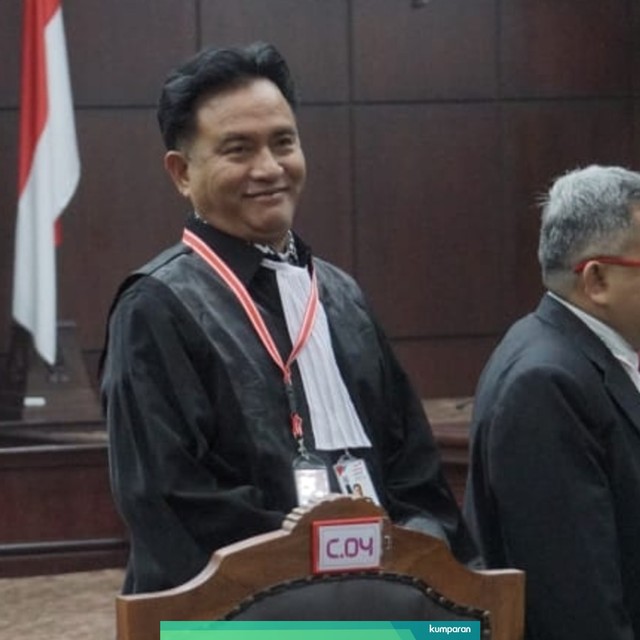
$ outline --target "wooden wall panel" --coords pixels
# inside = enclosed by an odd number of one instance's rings
[[[511,96],[626,95],[630,90],[632,80],[630,50],[632,39],[637,41],[637,33],[633,33],[629,2],[603,2],[599,0],[547,0],[536,2],[528,0],[510,0],[500,4],[501,42],[500,52],[504,95]]]
[[[0,109],[0,166],[2,170],[2,177],[0,181],[0,351],[5,351],[9,337],[9,322],[11,311],[11,301],[13,276],[14,236],[16,216],[17,176],[17,157],[16,153],[18,118],[17,110]]]
[[[396,341],[394,347],[396,353],[415,387],[425,398],[460,397],[472,395],[478,378],[485,363],[498,340],[499,336],[490,336],[456,337],[444,339],[436,337],[431,339],[410,339]]]
[[[201,0],[201,40],[203,45],[210,44],[221,46],[244,44],[257,40],[272,42],[285,56],[296,78],[302,101],[307,102],[330,101],[345,101],[348,95],[348,2],[343,0],[232,0]]]
[[[117,285],[129,271],[140,266],[163,248],[178,241],[181,227],[191,206],[176,193],[162,166],[163,149],[156,123],[154,110],[147,109],[83,110],[78,113],[77,126],[83,170],[79,188],[63,218],[64,242],[59,251],[60,318],[76,320],[82,345],[86,350],[102,346],[106,314]]]
[[[14,107],[18,105],[19,97],[19,81],[21,54],[22,3],[14,1],[2,3],[2,22],[5,26],[0,28],[0,60],[2,60],[2,71],[0,75],[0,107]]]
[[[498,111],[491,105],[412,105],[408,106],[363,106],[356,109],[355,186],[357,209],[357,262],[360,279],[392,337],[474,335],[499,330],[503,315],[503,262],[499,247],[504,244],[502,212],[496,204],[500,197],[499,128]]]
[[[640,40],[634,36],[640,23],[640,2],[486,0],[433,0],[418,10],[408,0],[67,0],[64,9],[82,163],[80,187],[63,219],[65,241],[59,252],[60,313],[77,322],[85,356],[93,363],[102,344],[106,309],[122,276],[176,239],[189,206],[175,194],[160,164],[163,152],[155,121],[155,103],[165,74],[205,43],[232,44],[258,39],[272,40],[288,58],[301,90],[300,122],[310,174],[296,226],[317,252],[347,269],[359,279],[400,353],[407,354],[423,394],[471,392],[484,359],[486,344],[498,336],[515,316],[530,309],[541,291],[536,258],[538,212],[532,204],[553,176],[575,165],[598,161],[640,167]],[[16,195],[17,104],[21,12],[18,0],[6,4],[0,24],[0,52],[8,63],[0,77],[0,161],[5,170],[0,189],[0,291],[0,353],[7,349]],[[459,377],[443,369],[457,340],[469,347]]]
[[[640,31],[640,0],[629,0],[631,7],[631,15],[632,34],[630,46],[631,52],[630,60],[626,64],[631,65],[632,87],[633,91],[636,96],[640,96],[640,40],[637,36]]]
[[[633,129],[634,133],[633,140],[633,167],[640,167],[640,99],[636,98],[633,103]]]
[[[610,101],[525,103],[508,105],[504,108],[505,154],[504,172],[505,208],[514,219],[513,240],[517,248],[513,270],[514,284],[517,294],[510,311],[513,316],[529,311],[536,303],[542,291],[537,254],[540,211],[536,204],[541,194],[547,191],[553,179],[568,170],[594,163],[633,166],[633,107],[628,101],[612,100]]]
[[[162,83],[168,72],[182,60],[195,52],[196,5],[194,0],[68,0],[63,3],[75,105],[154,105],[157,101]]]
[[[314,253],[353,273],[353,234],[352,187],[349,113],[347,107],[305,106],[300,109],[299,124],[302,142],[307,161],[307,183],[297,215],[295,229],[311,244]]]
[[[495,22],[494,15],[496,0],[456,0],[434,1],[419,9],[412,8],[411,0],[396,1],[382,0],[353,0],[353,95],[356,100],[413,100],[492,97],[496,92],[497,74],[494,62],[496,54]]]

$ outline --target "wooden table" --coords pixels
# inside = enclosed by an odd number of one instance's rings
[[[473,397],[461,397],[457,398],[449,398],[427,399],[423,401],[423,405],[430,422],[442,459],[445,475],[459,503],[462,504],[469,460],[468,452],[469,442],[469,427],[473,405]]]

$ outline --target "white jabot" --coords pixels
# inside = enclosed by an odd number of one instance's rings
[[[632,381],[636,388],[640,391],[640,382],[639,359],[638,353],[615,331],[610,327],[601,321],[568,302],[555,294],[548,292],[548,295],[565,306],[588,326],[602,341],[620,363]]]
[[[331,342],[327,318],[323,306],[319,304],[316,318],[310,338],[297,359],[311,419],[311,425],[317,450],[337,450],[349,448],[372,447],[361,423],[338,368]],[[311,279],[307,269],[282,262],[263,260],[261,265],[275,271],[277,281],[289,335],[293,342],[298,335],[311,289]]]

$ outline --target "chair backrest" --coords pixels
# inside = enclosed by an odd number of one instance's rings
[[[365,498],[331,496],[307,509],[295,509],[285,520],[281,529],[244,540],[216,551],[203,571],[187,583],[167,591],[116,597],[118,640],[158,640],[161,620],[480,620],[483,640],[522,640],[524,624],[524,573],[513,569],[472,571],[457,562],[443,542],[433,537],[392,524],[384,511]],[[372,566],[362,566],[361,559],[374,558]]]

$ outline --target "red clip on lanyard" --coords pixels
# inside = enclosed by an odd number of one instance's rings
[[[203,241],[197,235],[186,229],[183,232],[182,241],[207,262],[212,269],[220,276],[233,292],[245,311],[255,331],[272,359],[282,372],[289,407],[292,433],[297,440],[301,441],[303,433],[302,420],[297,410],[291,375],[291,366],[306,344],[311,334],[317,313],[319,299],[315,272],[312,272],[311,283],[311,289],[299,333],[292,350],[285,363],[282,358],[264,321],[246,288],[224,261]]]

